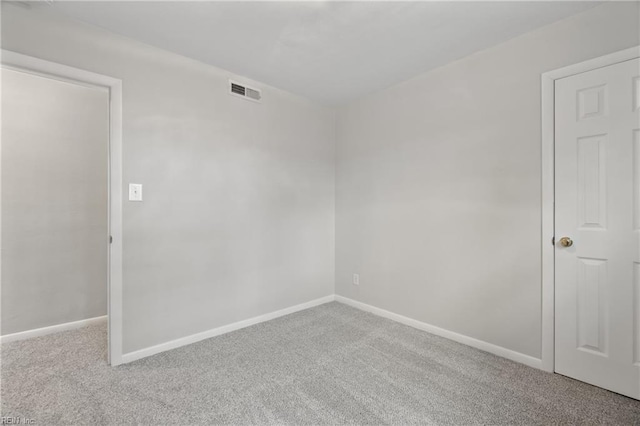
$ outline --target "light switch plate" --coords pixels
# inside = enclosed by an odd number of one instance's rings
[[[138,184],[130,183],[129,186],[129,201],[142,201],[142,184]]]

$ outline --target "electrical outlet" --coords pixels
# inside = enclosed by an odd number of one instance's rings
[[[355,285],[359,285],[360,283],[360,279],[359,274],[353,274],[353,284]]]

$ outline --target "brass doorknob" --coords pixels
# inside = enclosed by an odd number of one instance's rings
[[[571,238],[567,237],[562,237],[559,241],[560,245],[564,247],[571,247],[573,244],[573,242]]]

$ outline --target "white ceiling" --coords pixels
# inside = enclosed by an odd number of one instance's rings
[[[597,5],[593,2],[336,2],[329,1],[297,2],[84,2],[54,2],[53,8],[78,19],[167,50],[189,57],[306,97],[328,105],[340,104],[392,85],[434,68]]]

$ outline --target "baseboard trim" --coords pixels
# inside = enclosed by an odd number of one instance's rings
[[[435,326],[413,319],[339,295],[335,295],[336,301],[370,313],[431,333],[493,354],[534,368],[543,369],[542,360],[531,356],[480,340]]]
[[[128,363],[134,361],[163,352],[198,342],[210,338],[221,335],[264,322],[327,303],[335,300],[334,294],[324,297],[283,309],[226,325],[160,344],[150,347],[127,353],[122,356],[122,363]]]
[[[543,369],[542,360],[528,355],[432,325],[339,295],[331,295],[283,309],[205,331],[157,345],[122,355],[122,363],[127,363],[166,351],[184,346],[284,316],[330,302],[336,301],[373,314],[455,341],[534,368]],[[8,343],[80,328],[90,325],[107,322],[107,315],[88,319],[71,322],[0,336],[0,343]]]
[[[64,323],[52,326],[44,327],[0,336],[0,343],[6,343],[38,337],[65,331],[81,328],[94,324],[103,323],[107,321],[107,315],[104,316],[96,317],[77,321]]]

